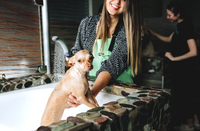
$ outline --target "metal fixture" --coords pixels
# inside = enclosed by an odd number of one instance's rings
[[[37,5],[41,7],[38,8],[40,12],[41,9],[42,15],[42,21],[43,41],[44,62],[42,60],[43,65],[38,68],[42,69],[42,72],[44,72],[43,68],[44,69],[45,69],[47,74],[51,74],[51,62],[50,47],[50,38],[49,31],[50,33],[49,28],[49,21],[48,6],[48,0],[34,0]]]
[[[51,64],[50,59],[51,61],[50,49],[49,28],[49,23],[48,8],[48,0],[43,0],[42,13],[42,20],[43,34],[43,38],[44,54],[44,63],[47,67],[47,74],[51,74],[51,66],[50,62]]]
[[[38,65],[37,72],[42,73],[46,73],[47,71],[47,67],[44,65],[40,65],[39,67]]]
[[[0,82],[4,83],[4,82],[8,81],[6,79],[6,75],[4,74],[2,74],[2,78]]]
[[[53,35],[52,40],[61,45],[62,48],[64,52],[64,54],[66,57],[70,57],[71,55],[70,51],[67,45],[64,41],[64,39],[63,41],[60,37],[59,39],[58,36],[54,36]]]

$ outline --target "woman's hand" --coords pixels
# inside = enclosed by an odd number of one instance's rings
[[[168,59],[169,58],[172,62],[174,59],[174,58],[170,52],[166,52],[165,55]]]
[[[70,105],[70,107],[65,108],[68,109],[70,108],[79,106],[81,103],[77,101],[76,95],[75,97],[73,93],[72,92],[69,96],[69,98],[74,102],[69,101],[66,103]]]
[[[65,57],[66,63],[66,67],[68,67],[68,63],[67,65],[69,58],[67,57]]]
[[[65,60],[68,61],[70,59],[67,57],[65,57]]]
[[[149,29],[145,29],[152,35],[155,35],[156,37],[156,33]]]

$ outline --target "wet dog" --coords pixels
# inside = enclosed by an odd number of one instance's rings
[[[66,102],[71,101],[69,97],[71,93],[75,96],[79,102],[86,105],[91,108],[94,108],[99,106],[96,100],[92,94],[89,88],[89,86],[87,78],[87,73],[93,68],[92,63],[93,59],[93,55],[88,51],[86,50],[82,50],[78,52],[72,57],[67,61],[67,66],[71,66],[61,80],[57,85],[51,94],[46,106],[45,110],[43,114],[41,122],[41,126],[47,126],[54,122],[59,121],[62,117],[62,116],[65,109],[66,108],[70,106]]]

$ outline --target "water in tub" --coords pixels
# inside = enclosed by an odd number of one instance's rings
[[[0,131],[35,131],[40,125],[41,118],[44,110],[46,106],[46,104],[51,93],[56,86],[57,82],[56,83],[48,84],[35,87],[8,92],[4,93],[0,93]],[[57,47],[55,47],[56,52],[55,52],[58,56],[57,55],[55,59],[54,62],[54,74],[63,74],[63,69],[64,71],[63,65],[65,68],[65,62],[64,57],[59,57],[59,55],[63,56],[62,50],[57,49]],[[85,112],[90,109],[90,108],[85,105],[82,104],[76,108],[66,109],[64,112],[62,119],[63,120],[67,119],[68,116],[76,116],[76,114],[83,112]],[[103,104],[108,102],[117,100],[117,99],[122,97],[123,96],[119,96],[100,92],[97,96],[96,98],[100,106],[104,105]],[[59,53],[57,54],[57,50],[60,54]]]

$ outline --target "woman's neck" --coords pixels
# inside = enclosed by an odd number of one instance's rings
[[[112,38],[112,34],[114,33],[115,29],[115,28],[117,25],[119,18],[120,17],[116,17],[112,16],[110,20],[110,24],[109,31],[108,38]]]
[[[110,27],[116,27],[117,23],[118,23],[119,17],[111,16],[110,19]]]

